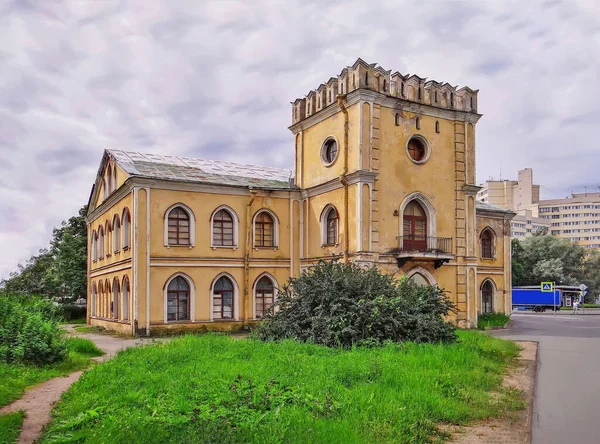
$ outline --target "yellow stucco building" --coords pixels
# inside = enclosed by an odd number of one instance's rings
[[[477,113],[477,91],[388,71],[360,60],[291,105],[295,153],[295,171],[225,162],[108,150],[104,153],[89,204],[88,323],[131,334],[159,334],[168,330],[237,329],[256,321],[276,297],[277,288],[321,258],[331,258],[379,267],[387,272],[408,275],[412,280],[442,286],[458,306],[457,325],[467,327],[476,325],[478,312],[510,312],[510,220],[515,213],[474,200],[479,188],[475,184],[475,127],[481,115]]]

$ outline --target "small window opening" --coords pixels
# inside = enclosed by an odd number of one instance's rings
[[[404,96],[405,94],[405,86],[403,82],[401,82],[401,95]]]
[[[450,106],[453,107],[454,103],[454,94],[452,93],[450,93]]]
[[[436,104],[438,101],[438,93],[436,90],[434,93],[434,100]]]
[[[365,84],[368,88],[368,72],[366,72],[365,75]]]
[[[440,133],[440,126],[439,121],[436,121],[435,125],[435,129],[436,133]]]
[[[400,117],[399,113],[396,113],[395,116],[395,125],[398,126],[400,125]]]
[[[385,78],[383,81],[383,91],[386,92],[387,92],[387,83]]]
[[[473,97],[471,97],[470,100],[470,108],[473,109],[473,105],[474,101],[473,102]]]
[[[420,117],[417,117],[415,121],[416,129],[419,130],[420,130],[421,126]]]
[[[353,89],[356,88],[355,74],[353,74],[353,80],[352,85]]]
[[[422,91],[420,87],[418,87],[418,99],[421,100],[422,98]]]
[[[321,100],[319,96],[318,101],[318,103],[317,107],[320,108],[321,106]]]

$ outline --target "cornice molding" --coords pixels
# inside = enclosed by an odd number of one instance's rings
[[[342,188],[343,186],[338,177],[324,183],[303,189],[301,193],[303,199],[315,196],[336,190]],[[358,170],[346,175],[346,179],[349,185],[360,184],[373,184],[378,174],[374,172],[366,170]]]
[[[465,184],[463,187],[463,189],[467,195],[472,196],[476,196],[478,192],[482,189],[482,187],[471,184]]]

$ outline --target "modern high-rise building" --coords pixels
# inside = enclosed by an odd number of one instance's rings
[[[511,237],[521,238],[531,235],[538,229],[548,228],[550,234],[576,242],[587,248],[600,248],[600,193],[584,193],[574,194],[563,199],[540,200],[540,186],[533,183],[533,171],[530,167],[518,172],[518,180],[488,180],[477,194],[477,200],[517,212],[511,223]]]

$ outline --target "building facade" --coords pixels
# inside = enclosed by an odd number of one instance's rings
[[[263,312],[276,298],[277,288],[323,258],[376,266],[386,272],[405,275],[419,283],[436,284],[445,289],[460,311],[454,319],[459,326],[474,326],[481,311],[510,312],[510,221],[515,213],[475,200],[479,188],[475,184],[475,128],[480,116],[477,112],[477,91],[388,71],[360,60],[291,105],[295,153],[295,171],[214,161],[106,150],[89,200],[89,323],[132,334],[158,334],[168,330],[239,329],[261,318]]]
[[[540,229],[547,229],[550,234],[576,242],[587,248],[593,249],[600,248],[600,193],[577,193],[563,199],[540,200],[540,186],[533,184],[533,170],[528,168],[518,172],[518,180],[488,181],[481,188],[477,195],[479,201],[492,204],[518,213],[512,221],[511,236],[520,239],[531,235]]]

